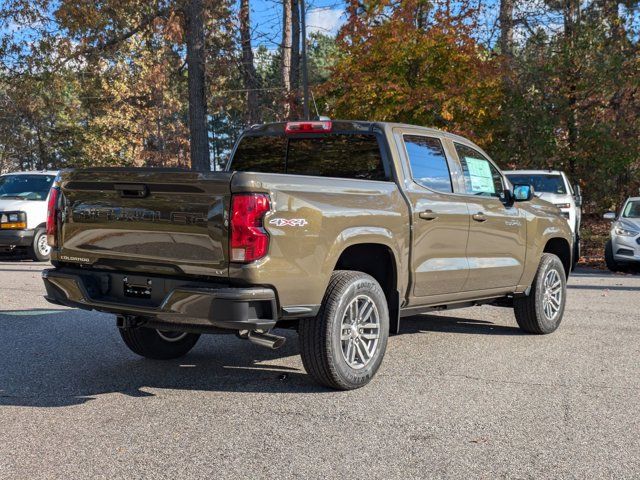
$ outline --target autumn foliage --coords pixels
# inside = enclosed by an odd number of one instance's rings
[[[490,143],[492,136],[491,124],[500,116],[501,91],[498,61],[474,40],[472,35],[478,11],[467,5],[459,5],[455,12],[440,6],[427,10],[423,1],[408,0],[394,7],[391,1],[378,2],[369,9],[358,13],[353,12],[339,35],[341,54],[330,79],[323,88],[324,98],[332,115],[337,117],[400,122],[446,129],[467,135],[484,144]],[[378,21],[384,15],[384,21]]]
[[[637,194],[640,187],[640,18],[637,14],[638,0],[557,0],[544,2],[459,0],[346,0],[333,6],[344,11],[343,24],[337,36],[315,31],[307,36],[312,113],[338,118],[401,122],[438,128],[467,136],[481,145],[504,168],[551,168],[564,170],[583,187],[586,210],[594,213],[618,206],[627,195]],[[0,7],[0,170],[99,165],[190,166],[189,74],[185,50],[185,8],[196,0],[102,0],[98,3],[74,0],[6,0]],[[211,164],[220,166],[238,134],[249,123],[287,120],[301,115],[300,31],[295,19],[301,3],[294,0],[278,0],[285,23],[271,45],[260,32],[252,0],[199,0],[204,8],[205,92]]]

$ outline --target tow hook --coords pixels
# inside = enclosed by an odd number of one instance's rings
[[[267,332],[256,330],[242,330],[237,333],[238,338],[249,340],[251,343],[274,350],[282,347],[286,342],[286,338],[281,336],[274,335]]]

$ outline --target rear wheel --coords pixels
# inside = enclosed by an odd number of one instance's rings
[[[349,390],[364,386],[372,379],[380,366],[384,356],[389,332],[389,316],[387,302],[381,287],[374,278],[362,272],[350,271],[336,271],[332,276],[320,310],[316,318],[301,320],[299,326],[299,341],[302,360],[306,371],[318,382],[329,387],[342,390]]]
[[[50,257],[51,249],[47,242],[46,231],[43,229],[38,229],[35,234],[32,244],[28,249],[28,253],[30,258],[35,261],[39,262],[43,262],[48,261]]]
[[[514,312],[519,327],[526,332],[538,334],[547,334],[556,330],[560,324],[563,316],[566,299],[566,276],[562,262],[557,256],[549,253],[544,253],[542,257],[528,296],[514,298]]]
[[[133,328],[119,328],[120,335],[129,349],[140,356],[153,359],[173,359],[181,357],[187,354],[195,345],[199,338],[198,334],[174,331],[166,331],[140,327]]]

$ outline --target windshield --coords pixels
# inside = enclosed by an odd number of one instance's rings
[[[38,201],[44,201],[47,197],[54,180],[56,176],[44,175],[22,175],[7,175],[0,177],[0,199],[10,199],[8,198]]]
[[[532,185],[535,192],[561,194],[567,194],[564,181],[561,175],[537,174],[506,174],[507,177],[513,185],[519,184]]]
[[[625,206],[622,215],[623,218],[640,218],[640,200],[635,200],[633,201],[629,201]]]

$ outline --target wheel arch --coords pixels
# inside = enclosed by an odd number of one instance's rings
[[[390,323],[390,332],[395,333],[399,330],[399,317],[400,301],[399,266],[396,254],[392,247],[385,243],[368,241],[360,243],[354,243],[344,247],[336,261],[333,270],[346,270],[359,271],[372,276],[380,285],[385,295],[389,309]]]
[[[543,248],[543,253],[550,253],[555,255],[560,258],[561,261],[565,270],[565,274],[568,279],[571,271],[572,261],[572,251],[571,247],[566,239],[561,237],[552,237],[546,241],[545,245]]]

